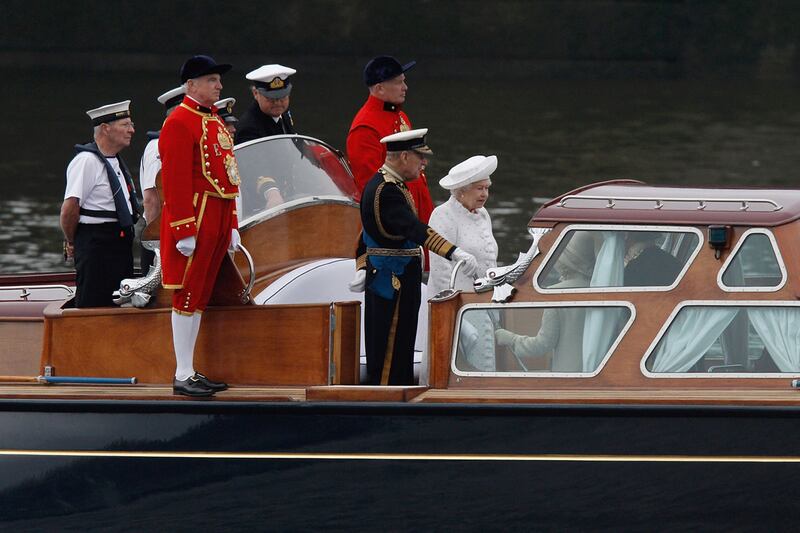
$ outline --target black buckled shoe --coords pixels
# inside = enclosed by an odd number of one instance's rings
[[[210,389],[215,392],[219,392],[228,389],[228,385],[226,383],[213,381],[203,374],[198,372],[196,372],[193,377],[195,378],[206,387]]]
[[[174,379],[173,384],[173,393],[177,395],[181,395],[193,397],[209,397],[213,395],[215,391],[208,387],[199,379],[195,376],[191,376],[185,380],[180,380]]]

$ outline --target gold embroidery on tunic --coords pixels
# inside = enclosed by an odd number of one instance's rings
[[[233,145],[232,141],[228,132],[224,129],[220,129],[217,135],[217,139],[221,148],[225,150],[229,150],[232,149]]]
[[[231,183],[238,186],[241,182],[238,166],[236,160],[232,155],[229,154],[225,156],[224,163],[226,170],[228,176]]]

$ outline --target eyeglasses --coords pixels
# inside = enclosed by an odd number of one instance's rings
[[[130,122],[117,122],[113,123],[113,126],[116,126],[122,129],[135,129],[135,126],[133,121],[128,121]]]

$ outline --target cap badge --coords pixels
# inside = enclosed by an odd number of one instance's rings
[[[269,85],[270,89],[281,89],[283,88],[285,84],[283,80],[279,77],[276,77],[271,81]]]

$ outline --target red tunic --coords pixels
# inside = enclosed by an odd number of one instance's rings
[[[411,129],[410,119],[399,107],[370,95],[366,102],[358,112],[352,122],[347,139],[346,148],[348,157],[358,188],[358,199],[369,181],[375,174],[385,161],[386,151],[385,145],[380,143],[380,139],[390,134]],[[415,202],[419,219],[427,224],[433,209],[433,204],[428,187],[424,170],[416,180],[405,182]]]
[[[218,271],[230,241],[231,229],[237,227],[235,199],[238,194],[239,175],[233,152],[233,140],[215,111],[205,108],[187,96],[164,123],[159,139],[159,151],[162,163],[163,206],[161,219],[160,244],[164,288],[178,289],[173,297],[173,309],[186,315],[204,309],[210,297]],[[194,235],[197,240],[195,252],[189,257],[183,256],[176,248],[177,241]]]

